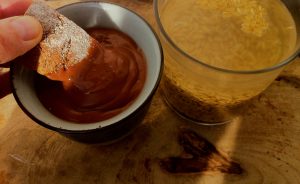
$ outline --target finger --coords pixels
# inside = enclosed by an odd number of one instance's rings
[[[11,87],[10,81],[10,77],[9,72],[5,72],[7,73],[0,73],[0,99],[6,96],[12,92]]]
[[[43,30],[42,32],[42,27],[38,21],[34,18],[29,16],[21,16],[17,17],[13,17],[1,20],[0,21],[0,64],[10,61],[23,54],[31,49],[40,42],[42,36]]]
[[[3,18],[19,15],[23,15],[27,9],[30,5],[32,1],[33,0],[0,0],[0,19]]]

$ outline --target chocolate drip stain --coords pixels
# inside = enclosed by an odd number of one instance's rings
[[[184,149],[184,153],[180,156],[176,157],[171,157],[160,160],[160,167],[170,173],[177,174],[186,174],[208,172],[218,172],[230,174],[237,174],[239,175],[243,173],[243,169],[241,167],[238,163],[232,161],[224,156],[216,149],[214,145],[193,131],[186,129],[182,129],[179,133],[178,139],[179,143]],[[187,154],[191,155],[187,158]]]
[[[295,76],[290,76],[283,75],[279,76],[276,80],[277,81],[283,81],[293,86],[294,88],[299,89],[300,87],[300,80],[299,78]]]

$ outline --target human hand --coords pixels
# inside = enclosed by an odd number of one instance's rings
[[[31,49],[41,41],[42,35],[42,27],[38,21],[32,17],[26,16],[18,16],[20,15],[24,15],[25,12],[30,5],[32,0],[0,0],[0,67],[17,57],[22,55]],[[1,67],[0,70],[0,98],[4,96],[10,92],[9,83],[9,77],[8,73],[1,72]]]
[[[17,16],[19,15],[23,15],[31,3],[31,0],[0,0],[0,20],[0,37],[0,64],[2,64],[12,60],[21,55],[22,55],[31,49],[41,41],[42,35],[42,27],[38,21],[34,18],[29,16]]]

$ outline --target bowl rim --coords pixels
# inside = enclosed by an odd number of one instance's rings
[[[13,73],[15,66],[14,62],[11,62],[10,67],[10,82],[12,89],[12,93],[18,105],[26,115],[32,119],[35,122],[44,127],[57,132],[68,134],[80,134],[91,133],[99,131],[105,129],[103,128],[108,128],[113,125],[115,125],[128,120],[129,119],[137,115],[141,109],[149,103],[150,103],[152,98],[157,90],[158,87],[160,83],[162,77],[164,65],[164,56],[162,46],[159,38],[157,34],[152,27],[142,16],[138,14],[134,11],[128,8],[118,4],[114,3],[98,1],[91,0],[93,1],[76,2],[74,3],[67,4],[56,9],[56,10],[60,11],[59,10],[72,5],[79,4],[91,4],[95,3],[100,4],[104,4],[117,6],[128,11],[132,13],[140,19],[142,20],[152,33],[158,45],[158,49],[160,53],[160,63],[159,67],[157,80],[155,82],[154,86],[151,90],[148,95],[142,103],[128,115],[119,121],[113,122],[105,126],[101,126],[101,124],[96,128],[84,130],[72,130],[64,128],[52,126],[40,120],[27,110],[27,109],[23,104],[18,96],[16,92],[16,89],[14,85],[14,75]],[[97,121],[99,122],[95,122],[95,123],[99,123],[102,121]],[[87,125],[84,123],[82,123],[82,125]],[[79,124],[81,123],[77,123],[75,124]]]

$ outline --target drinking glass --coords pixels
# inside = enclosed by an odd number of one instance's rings
[[[266,89],[280,73],[284,67],[293,61],[299,54],[299,36],[300,10],[300,0],[284,0],[280,3],[284,3],[295,23],[295,33],[294,43],[286,43],[286,47],[289,47],[289,51],[284,54],[279,61],[266,67],[251,69],[232,69],[225,66],[216,66],[210,63],[205,62],[200,57],[196,57],[179,45],[175,37],[168,32],[168,26],[183,26],[188,23],[197,24],[199,21],[212,21],[208,19],[213,17],[207,17],[207,20],[203,17],[199,19],[192,17],[197,9],[194,4],[201,0],[187,0],[182,3],[176,3],[180,1],[168,0],[154,0],[155,17],[159,31],[159,36],[163,45],[165,57],[165,66],[163,78],[161,85],[163,95],[168,105],[179,115],[193,122],[206,125],[215,125],[229,122],[239,115],[238,109],[243,103],[256,96]],[[193,46],[198,41],[193,39],[193,35],[197,34],[200,31],[205,31],[206,27],[199,27],[189,30],[182,27],[182,31],[180,34],[180,40],[186,41]],[[181,20],[168,22],[169,17],[177,17]],[[220,51],[215,48],[211,48],[211,56]],[[207,36],[213,39],[214,35],[208,32]],[[188,14],[181,17],[180,12],[185,12]],[[227,14],[232,12],[222,12],[226,19]],[[205,47],[207,43],[203,42],[201,46]],[[189,10],[183,11],[188,6]],[[220,43],[226,47],[226,43]],[[207,1],[209,3],[215,1]],[[223,31],[226,31],[226,26]],[[228,38],[228,45],[230,41]],[[280,24],[285,22],[281,21]]]

